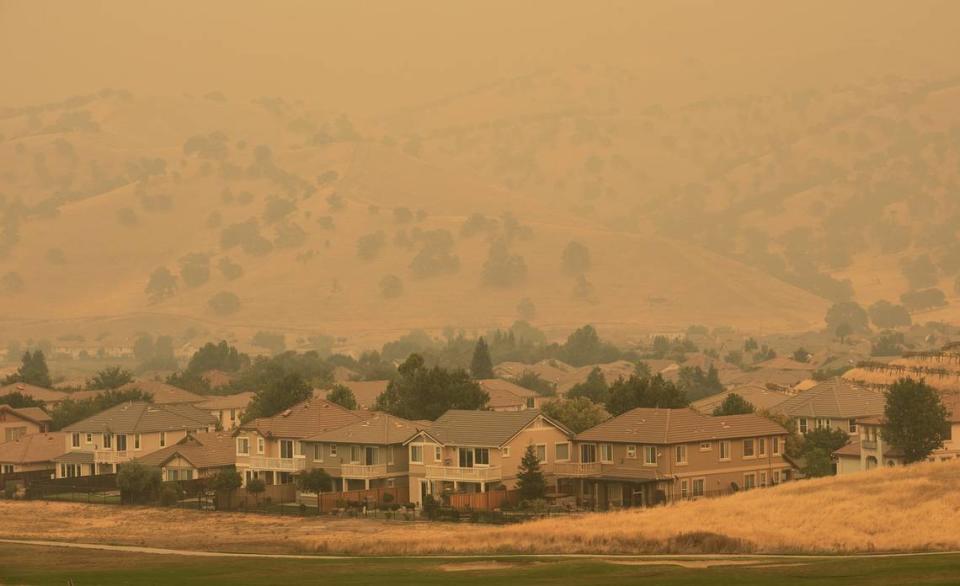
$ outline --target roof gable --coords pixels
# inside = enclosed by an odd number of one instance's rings
[[[754,414],[712,417],[702,414],[690,408],[676,409],[637,408],[601,423],[577,435],[576,440],[585,441],[666,445],[670,444],[767,435],[778,435],[787,433],[783,427],[764,417]]]

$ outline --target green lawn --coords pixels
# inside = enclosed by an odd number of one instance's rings
[[[770,562],[784,564],[777,567],[719,567],[704,569],[691,569],[672,566],[642,566],[616,565],[596,560],[532,560],[522,561],[500,558],[507,567],[450,572],[443,567],[474,563],[470,560],[397,560],[393,559],[315,560],[295,560],[198,558],[0,544],[0,584],[62,585],[71,580],[74,585],[136,585],[157,584],[198,585],[334,584],[341,585],[444,585],[455,583],[459,586],[532,584],[556,586],[571,585],[621,586],[630,584],[673,585],[767,584],[784,585],[820,583],[844,585],[960,584],[960,555],[920,556],[900,558],[813,561],[787,560]]]

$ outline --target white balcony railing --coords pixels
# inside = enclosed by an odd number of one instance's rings
[[[131,458],[130,454],[126,451],[119,451],[104,449],[102,450],[94,450],[94,462],[98,464],[117,464],[129,461]]]
[[[502,471],[500,466],[463,468],[451,466],[425,466],[426,478],[433,480],[460,481],[473,482],[485,482],[498,481],[502,479]]]
[[[342,477],[360,479],[373,478],[387,475],[387,464],[364,465],[356,464],[342,464],[340,470]]]
[[[554,464],[554,471],[557,476],[571,476],[575,477],[595,475],[601,473],[601,464],[598,462],[587,463],[573,462],[559,462]]]
[[[284,471],[293,472],[305,470],[305,458],[278,458],[258,456],[251,456],[249,459],[249,467],[253,469],[262,470]]]

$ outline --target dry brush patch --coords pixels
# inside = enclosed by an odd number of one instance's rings
[[[347,553],[364,555],[465,553],[746,553],[927,551],[960,549],[960,461],[872,471],[838,478],[805,481],[725,497],[649,509],[545,519],[506,527],[419,522],[409,523],[321,518],[278,517],[235,513],[202,513],[193,511],[56,503],[0,501],[0,537],[80,541],[195,549],[273,552]]]

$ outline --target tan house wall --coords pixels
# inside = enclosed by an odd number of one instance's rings
[[[37,433],[45,432],[45,427],[27,420],[8,412],[0,412],[0,443],[13,440],[26,435]]]
[[[50,470],[53,475],[56,465],[52,462],[45,462],[21,464],[6,462],[0,462],[0,470],[12,464],[13,466],[13,472],[26,472],[42,470]]]
[[[210,414],[217,418],[221,425],[221,429],[227,431],[232,430],[239,426],[245,409],[239,408],[235,409],[215,409],[209,410]]]
[[[794,424],[798,433],[804,433],[801,429],[803,428],[801,419],[806,421],[806,432],[812,431],[818,428],[818,419],[821,423],[819,424],[822,428],[825,422],[832,428],[837,429],[854,436],[860,433],[858,429],[851,430],[851,419],[820,418],[810,417],[794,417]]]

